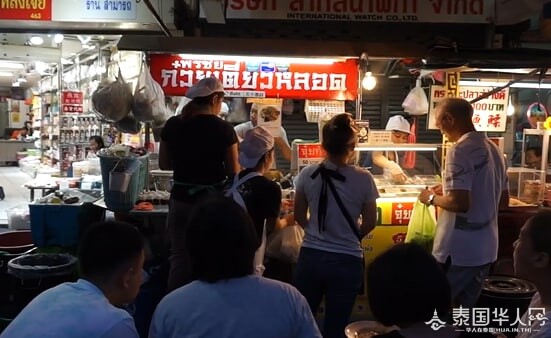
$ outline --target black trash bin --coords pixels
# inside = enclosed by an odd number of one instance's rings
[[[528,308],[532,298],[537,290],[534,284],[528,281],[510,276],[500,275],[494,275],[486,277],[483,287],[477,307],[482,308],[489,308],[492,314],[494,309],[506,309],[507,320],[500,324],[496,322],[492,323],[492,327],[497,328],[510,328],[517,318],[517,311],[519,316],[522,316]],[[515,337],[517,333],[503,333],[510,337]]]
[[[8,273],[13,277],[12,288],[12,293],[13,297],[12,302],[14,315],[16,315],[35,297],[42,292],[50,288],[65,282],[76,281],[76,276],[77,258],[68,254],[55,254],[39,253],[23,255],[13,259],[8,262]]]

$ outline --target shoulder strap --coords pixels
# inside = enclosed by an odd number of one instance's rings
[[[241,195],[238,190],[238,187],[247,181],[253,178],[261,175],[258,172],[254,171],[245,175],[241,178],[239,178],[239,173],[234,176],[233,182],[231,188],[226,191],[225,196],[227,197],[231,197],[242,207],[247,211],[248,211],[245,203]]]
[[[354,234],[355,234],[359,241],[361,241],[361,235],[358,228],[357,229],[357,224],[352,218],[341,199],[335,188],[333,181],[329,177],[328,182],[327,182],[330,188],[336,202],[338,206]]]
[[[322,162],[311,176],[312,180],[320,174],[322,181],[318,209],[318,220],[320,232],[324,230],[325,226],[325,219],[327,208],[327,185],[331,191],[338,206],[354,234],[355,234],[359,241],[361,241],[361,235],[357,227],[357,223],[353,220],[343,203],[334,185],[332,178],[334,178],[340,181],[345,181],[346,178],[341,174],[334,170],[327,169]]]

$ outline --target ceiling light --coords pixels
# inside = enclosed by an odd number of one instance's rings
[[[8,62],[0,61],[0,69],[24,69],[24,65],[20,63]]]
[[[54,38],[54,42],[58,44],[62,42],[64,39],[64,35],[62,34],[55,34]]]
[[[6,72],[0,71],[0,77],[12,77],[13,75],[14,74],[10,72]]]
[[[29,40],[32,45],[42,45],[44,41],[42,37],[38,36],[32,36]]]
[[[366,72],[362,81],[362,87],[367,90],[371,90],[374,89],[377,83],[377,81],[375,77],[373,76],[372,72],[368,71],[369,72]]]
[[[508,107],[507,108],[507,113],[506,111],[507,116],[513,116],[515,112],[515,109],[512,103],[509,103]]]

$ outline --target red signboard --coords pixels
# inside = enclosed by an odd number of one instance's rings
[[[52,17],[52,0],[0,0],[0,20],[29,20],[50,21]]]
[[[151,63],[150,67],[152,76],[162,87],[166,95],[173,96],[184,96],[188,88],[201,79],[205,77],[215,76],[221,80],[227,95],[231,97],[258,97],[292,99],[350,100],[356,100],[358,88],[358,67],[355,59],[325,64],[304,64],[263,61],[247,62],[248,61],[223,60],[187,59],[178,55],[162,54],[153,54],[150,59]]]
[[[298,154],[299,158],[310,159],[324,158],[325,156],[325,152],[323,148],[322,149],[321,144],[317,143],[319,144],[298,144]]]
[[[62,91],[62,104],[82,105],[83,103],[83,93],[78,91]]]
[[[407,225],[411,217],[412,212],[414,203],[392,203],[392,207],[391,224],[396,225]]]
[[[63,105],[62,108],[62,112],[65,113],[83,113],[83,106],[81,105]]]

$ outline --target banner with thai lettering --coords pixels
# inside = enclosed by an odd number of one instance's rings
[[[51,20],[52,14],[52,0],[0,0],[0,20],[28,20],[47,21]]]
[[[499,92],[495,93],[489,97],[472,104],[474,109],[472,121],[477,131],[494,132],[505,132],[507,119],[507,111],[509,100],[509,89],[505,88]],[[446,88],[442,86],[432,86],[429,109],[429,118],[428,129],[437,129],[435,122],[435,111],[436,105],[446,97]],[[459,97],[470,101],[494,89],[493,87],[463,86],[459,86]]]
[[[150,69],[152,77],[160,84],[167,96],[184,96],[188,88],[201,79],[212,76],[219,78],[222,82],[227,96],[232,97],[247,97],[293,99],[350,100],[355,100],[358,92],[358,71],[357,60],[351,59],[345,61],[326,64],[302,64],[266,61],[256,62],[249,62],[236,60],[188,59],[178,55],[164,54],[152,54],[150,58]]]
[[[449,23],[489,23],[493,21],[495,16],[495,0],[325,0],[321,1],[299,0],[226,0],[226,19],[304,20],[339,21],[374,22]],[[205,17],[202,12],[201,17]]]

